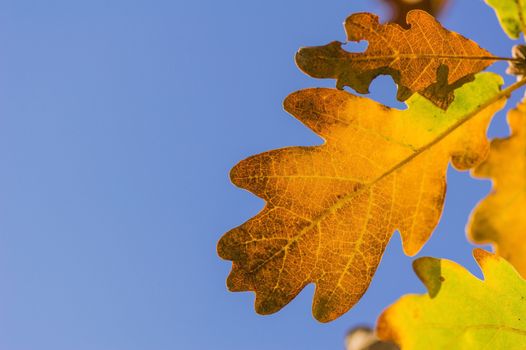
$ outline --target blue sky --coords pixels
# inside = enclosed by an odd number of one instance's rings
[[[333,82],[316,80],[303,75],[294,65],[293,55],[300,46],[317,45],[345,37],[341,23],[350,13],[367,10],[387,17],[379,1],[366,0],[330,1],[139,0],[41,1],[13,0],[0,2],[0,276],[0,350],[112,350],[227,349],[231,350],[342,349],[345,331],[358,324],[372,324],[381,310],[405,293],[424,291],[410,268],[412,259],[403,255],[398,234],[394,235],[369,291],[355,308],[332,324],[319,324],[311,316],[312,285],[278,314],[264,317],[254,314],[252,293],[228,293],[224,283],[231,264],[216,257],[215,244],[223,233],[259,212],[263,202],[247,192],[233,187],[228,178],[229,169],[240,160],[255,153],[290,145],[314,145],[321,141],[281,109],[284,96],[304,87],[333,86]],[[471,180],[467,173],[448,172],[449,190],[442,222],[419,256],[429,255],[456,260],[478,274],[464,232],[467,215],[489,189],[489,182]],[[482,0],[456,0],[443,17],[445,26],[473,39],[498,56],[508,56],[513,43],[503,34],[494,15]],[[371,97],[392,106],[403,106],[395,101],[395,85],[384,76],[373,83]],[[492,125],[490,135],[506,135],[507,129],[501,112]],[[506,63],[497,63],[492,69],[503,74]]]

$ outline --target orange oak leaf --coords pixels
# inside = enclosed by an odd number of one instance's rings
[[[388,21],[391,22],[397,23],[403,27],[407,26],[406,19],[407,14],[412,10],[422,10],[427,12],[435,17],[440,14],[445,6],[448,2],[448,0],[382,0],[391,8],[392,14],[391,19]]]
[[[396,24],[380,24],[378,16],[368,13],[353,14],[345,22],[348,41],[356,41],[367,40],[369,45],[365,52],[357,53],[344,51],[341,42],[335,41],[324,46],[301,48],[296,55],[297,66],[305,73],[316,78],[330,78],[337,79],[337,88],[348,86],[360,93],[368,93],[371,81],[380,75],[390,75],[398,85],[397,99],[403,102],[416,92],[427,98],[442,109],[446,109],[454,99],[454,90],[473,79],[474,74],[483,70],[496,61],[496,57],[473,42],[458,34],[444,29],[436,19],[424,11],[414,10],[408,13],[407,19],[410,29],[405,29]]]
[[[289,95],[284,102],[285,109],[326,141],[323,145],[308,147],[290,147],[267,152],[246,159],[232,169],[231,178],[234,184],[266,200],[266,206],[258,215],[224,235],[218,243],[218,253],[222,258],[233,261],[233,268],[227,280],[227,287],[233,291],[255,291],[256,297],[255,305],[257,313],[270,314],[279,310],[288,303],[309,283],[317,284],[313,304],[313,316],[321,322],[331,321],[348,311],[364,294],[375,272],[387,243],[395,230],[400,230],[405,254],[415,255],[428,239],[440,217],[446,188],[445,175],[449,160],[457,169],[468,169],[479,163],[486,155],[489,147],[485,132],[492,115],[502,107],[504,94],[498,92],[503,79],[491,72],[477,75],[475,81],[459,89],[456,100],[446,112],[416,94],[409,100],[407,110],[391,109],[372,100],[334,89],[307,89]]]
[[[471,172],[474,176],[482,178],[491,178],[494,184],[492,193],[479,204],[472,214],[468,228],[470,239],[477,243],[493,243],[496,247],[496,252],[513,264],[522,276],[526,279],[526,104],[522,103],[515,109],[510,111],[508,115],[508,121],[513,133],[509,138],[492,140],[491,150],[487,159]]]

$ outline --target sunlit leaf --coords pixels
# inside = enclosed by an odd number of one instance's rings
[[[494,56],[473,42],[458,34],[445,29],[430,15],[423,11],[410,11],[407,17],[410,28],[406,30],[396,24],[380,24],[377,16],[369,13],[352,14],[346,21],[345,25],[348,41],[368,40],[368,47],[364,53],[354,53],[345,51],[342,47],[342,43],[336,41],[324,46],[305,48],[300,49],[296,56],[297,65],[307,74],[313,77],[337,79],[337,86],[340,90],[347,85],[360,93],[368,93],[371,81],[380,75],[391,75],[398,86],[397,98],[403,102],[416,92],[424,96],[445,110],[453,100],[455,89],[473,79],[473,75],[494,63]]]
[[[385,310],[379,319],[377,330],[380,338],[396,342],[405,350],[446,350],[485,349],[519,350],[526,349],[526,282],[506,260],[480,249],[475,249],[474,255],[484,275],[484,280],[480,280],[461,266],[449,260],[430,258],[419,258],[414,263],[414,269],[429,291],[427,295],[406,295]]]
[[[492,193],[480,203],[473,213],[468,228],[468,232],[472,240],[478,243],[490,243],[495,244],[497,253],[511,262],[522,275],[526,278],[526,104],[522,103],[515,109],[510,111],[508,115],[508,121],[512,131],[511,137],[504,139],[497,139],[492,141],[490,154],[486,161],[473,170],[473,174],[478,177],[492,179],[494,185]]]
[[[519,38],[521,33],[526,29],[526,1],[522,0],[486,0],[486,3],[494,9],[502,27],[509,37],[515,39]]]
[[[441,110],[426,99],[416,95],[407,101],[408,110],[391,109],[372,100],[334,89],[307,89],[291,94],[285,101],[285,109],[326,140],[323,145],[308,147],[291,147],[262,153],[240,162],[231,172],[231,180],[238,186],[246,189],[266,200],[266,206],[257,216],[224,235],[218,245],[218,253],[223,258],[233,261],[233,269],[226,283],[231,291],[256,291],[256,311],[265,314],[276,312],[288,303],[309,283],[316,283],[313,307],[314,317],[323,322],[331,321],[344,313],[358,301],[369,286],[387,243],[395,230],[400,230],[406,255],[415,255],[432,233],[441,215],[446,186],[445,175],[449,160],[457,169],[469,169],[484,159],[489,147],[485,134],[491,116],[505,103],[498,92],[503,79],[491,73],[477,75],[476,81],[459,88],[455,101],[446,112]]]

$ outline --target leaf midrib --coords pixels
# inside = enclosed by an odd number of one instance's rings
[[[367,53],[349,52],[345,51],[353,58],[346,58],[356,62],[365,61],[392,60],[399,59],[442,59],[465,60],[473,60],[477,61],[484,60],[489,60],[493,61],[496,60],[515,61],[516,59],[501,57],[490,55],[479,56],[463,55],[455,55],[433,54],[409,54],[402,53],[386,55],[368,55]],[[327,59],[335,59],[331,56],[318,55],[320,58]]]
[[[317,217],[311,220],[309,225],[305,227],[293,238],[289,240],[287,244],[280,249],[274,252],[271,256],[255,266],[255,267],[249,270],[250,274],[256,272],[270,261],[289,248],[293,244],[303,237],[307,233],[329,215],[344,206],[364,190],[369,188],[400,169],[444,139],[454,131],[482,111],[503,98],[507,97],[514,91],[526,84],[526,77],[520,81],[513,84],[478,106],[471,112],[467,114],[439,135],[432,141],[418,149],[413,154],[406,158],[372,181],[363,183],[351,193],[341,198],[329,207]]]

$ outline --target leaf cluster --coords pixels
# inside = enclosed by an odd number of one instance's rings
[[[284,100],[284,109],[325,140],[323,145],[290,147],[266,152],[243,160],[232,169],[231,182],[265,200],[265,207],[253,218],[226,233],[218,243],[218,255],[234,263],[226,284],[231,291],[253,291],[256,295],[255,308],[259,314],[275,313],[287,304],[310,282],[316,286],[312,309],[314,317],[322,322],[333,321],[356,304],[368,288],[391,236],[398,230],[402,238],[404,252],[411,256],[417,254],[433,232],[441,217],[446,191],[446,170],[449,163],[459,170],[471,170],[473,177],[493,179],[493,192],[475,208],[466,231],[473,243],[489,243],[495,245],[495,254],[476,248],[474,255],[485,276],[483,282],[452,261],[426,257],[415,260],[413,269],[428,289],[428,295],[406,295],[380,315],[377,327],[378,336],[405,349],[526,349],[526,257],[526,104],[522,103],[507,115],[513,133],[507,138],[487,141],[486,131],[492,118],[505,104],[510,94],[526,84],[524,78],[502,90],[503,80],[498,74],[480,72],[496,61],[506,59],[512,63],[512,72],[522,76],[523,54],[508,59],[494,56],[473,41],[446,29],[430,13],[420,10],[407,11],[400,0],[397,8],[407,17],[402,27],[399,16],[391,23],[382,24],[376,15],[368,13],[353,14],[344,22],[348,41],[366,40],[369,45],[363,53],[346,52],[341,42],[300,49],[295,57],[298,67],[312,77],[336,80],[336,89],[314,88],[294,92]],[[371,83],[378,75],[390,75],[398,86],[397,98],[408,106],[405,110],[389,108],[367,97],[358,96],[342,89],[347,87],[366,95]],[[525,27],[521,3],[513,0],[488,0],[510,37],[518,38]],[[446,2],[424,2],[429,12],[436,13]]]

